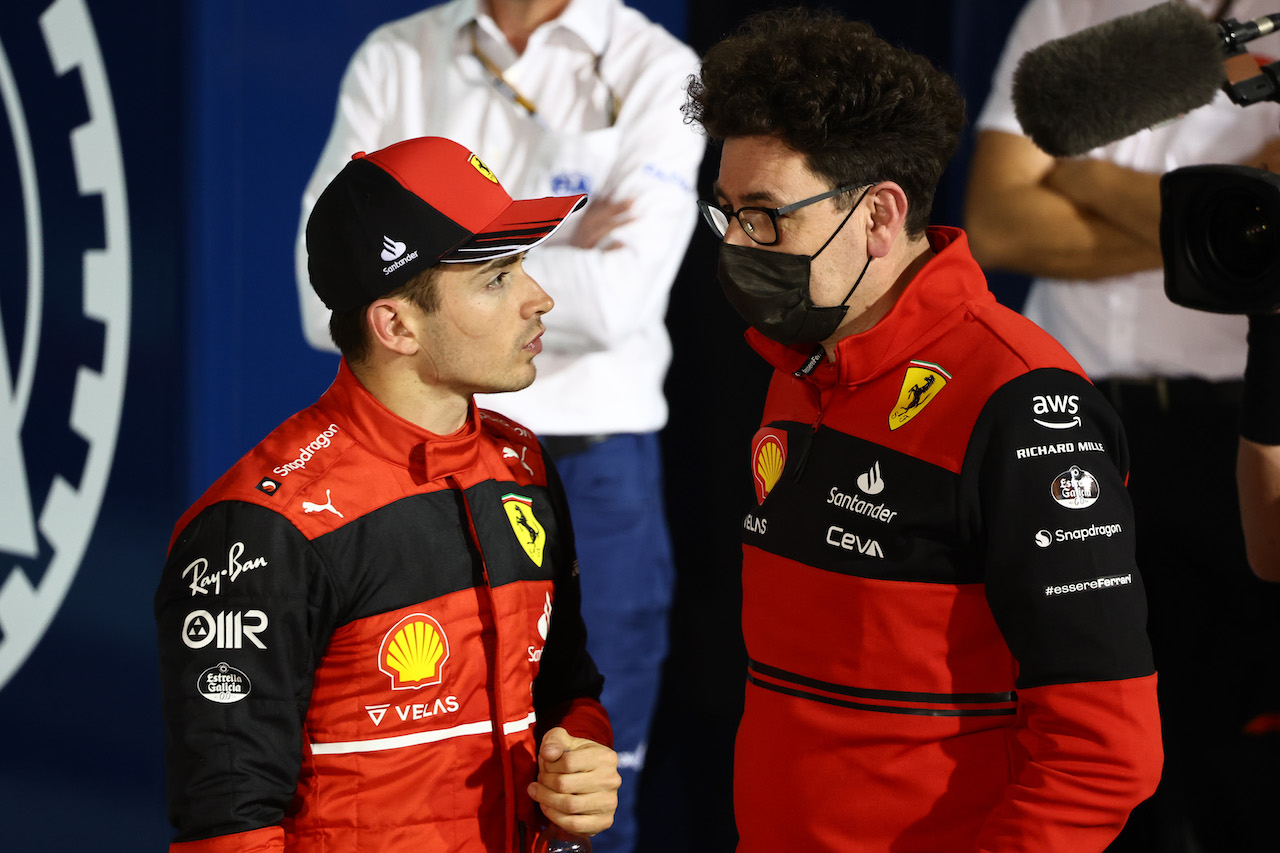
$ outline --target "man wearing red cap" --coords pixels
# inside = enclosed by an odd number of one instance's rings
[[[170,817],[177,829],[174,851],[368,850],[515,851],[529,849],[547,822],[587,836],[610,826],[619,783],[608,718],[598,701],[602,680],[586,650],[572,531],[562,488],[536,437],[519,425],[474,406],[473,393],[517,390],[532,383],[549,296],[522,270],[523,257],[585,202],[584,195],[513,201],[479,157],[445,138],[420,138],[354,157],[321,194],[307,227],[310,278],[317,293],[332,310],[331,333],[344,356],[336,380],[319,401],[282,424],[223,476],[178,522],[155,601],[166,725]]]

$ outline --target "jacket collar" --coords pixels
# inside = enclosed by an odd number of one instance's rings
[[[559,16],[539,29],[562,28],[576,35],[594,55],[602,55],[609,41],[609,32],[613,15],[613,0],[572,0]],[[453,5],[450,24],[457,32],[474,22],[495,39],[503,37],[491,17],[487,0],[460,0]]]
[[[836,344],[833,361],[822,359],[807,375],[820,386],[861,384],[891,370],[943,331],[940,321],[969,301],[994,299],[987,288],[985,278],[969,250],[965,233],[955,227],[932,227],[926,230],[929,243],[935,254],[909,283],[889,313],[870,330],[843,338]],[[802,370],[814,354],[814,345],[785,346],[769,339],[752,328],[747,331],[747,342],[777,370],[792,373]]]
[[[469,404],[467,419],[461,428],[448,435],[437,435],[391,412],[363,386],[351,371],[346,361],[342,359],[337,376],[317,405],[346,431],[357,444],[390,464],[408,469],[416,482],[423,483],[444,478],[474,466],[478,456],[482,429],[478,410],[473,401]]]

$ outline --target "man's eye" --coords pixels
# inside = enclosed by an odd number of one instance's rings
[[[488,287],[493,288],[504,287],[511,273],[503,271],[505,272],[500,273],[489,283]]]

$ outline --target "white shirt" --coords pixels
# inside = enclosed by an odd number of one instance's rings
[[[406,138],[442,135],[477,152],[515,199],[587,192],[593,201],[634,200],[629,221],[590,251],[569,246],[573,220],[527,256],[525,267],[557,303],[548,315],[536,382],[524,391],[476,398],[478,402],[547,435],[657,431],[667,423],[667,405],[661,389],[672,355],[664,320],[669,294],[696,221],[696,181],[706,139],[683,120],[686,79],[700,67],[695,52],[619,0],[573,0],[559,17],[533,31],[523,54],[517,55],[477,0],[453,0],[374,30],[351,60],[342,80],[334,126],[303,199],[296,258],[304,331],[312,347],[334,349],[327,332],[328,311],[311,290],[306,271],[305,224],[317,196],[355,151],[370,152]],[[473,34],[480,50],[502,69],[506,81],[537,106],[538,121],[497,88],[472,49]],[[614,125],[609,127],[610,89],[619,104]]]
[[[1197,377],[1217,381],[1241,378],[1244,368],[1246,317],[1201,312],[1172,304],[1163,291],[1163,271],[1153,270],[1093,281],[1034,279],[1023,313],[1059,340],[1093,378]],[[1176,120],[1091,151],[1088,155],[1141,171],[1161,173],[1183,166],[1210,163],[1240,163],[1256,152],[1268,138],[1280,134],[1280,105],[1265,102],[1241,108],[1220,91],[1213,102]],[[1156,0],[1030,0],[1016,22],[995,73],[991,94],[976,123],[976,129],[1023,134],[1013,111],[1011,92],[1013,71],[1022,55],[1035,46],[1111,19],[1157,5]],[[1275,0],[1239,0],[1227,15],[1242,21],[1278,11]],[[1192,0],[1191,4],[1210,14],[1219,5],[1217,0]],[[1253,52],[1276,54],[1280,49],[1264,41]]]

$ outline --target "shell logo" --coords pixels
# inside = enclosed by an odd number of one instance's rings
[[[752,453],[753,477],[758,504],[762,503],[778,482],[786,463],[786,433],[779,430],[766,428],[757,432]]]
[[[443,667],[449,656],[448,639],[440,625],[434,618],[422,613],[414,613],[402,619],[386,633],[379,651],[379,669],[390,678],[394,690],[415,689],[440,684],[443,676]]]

